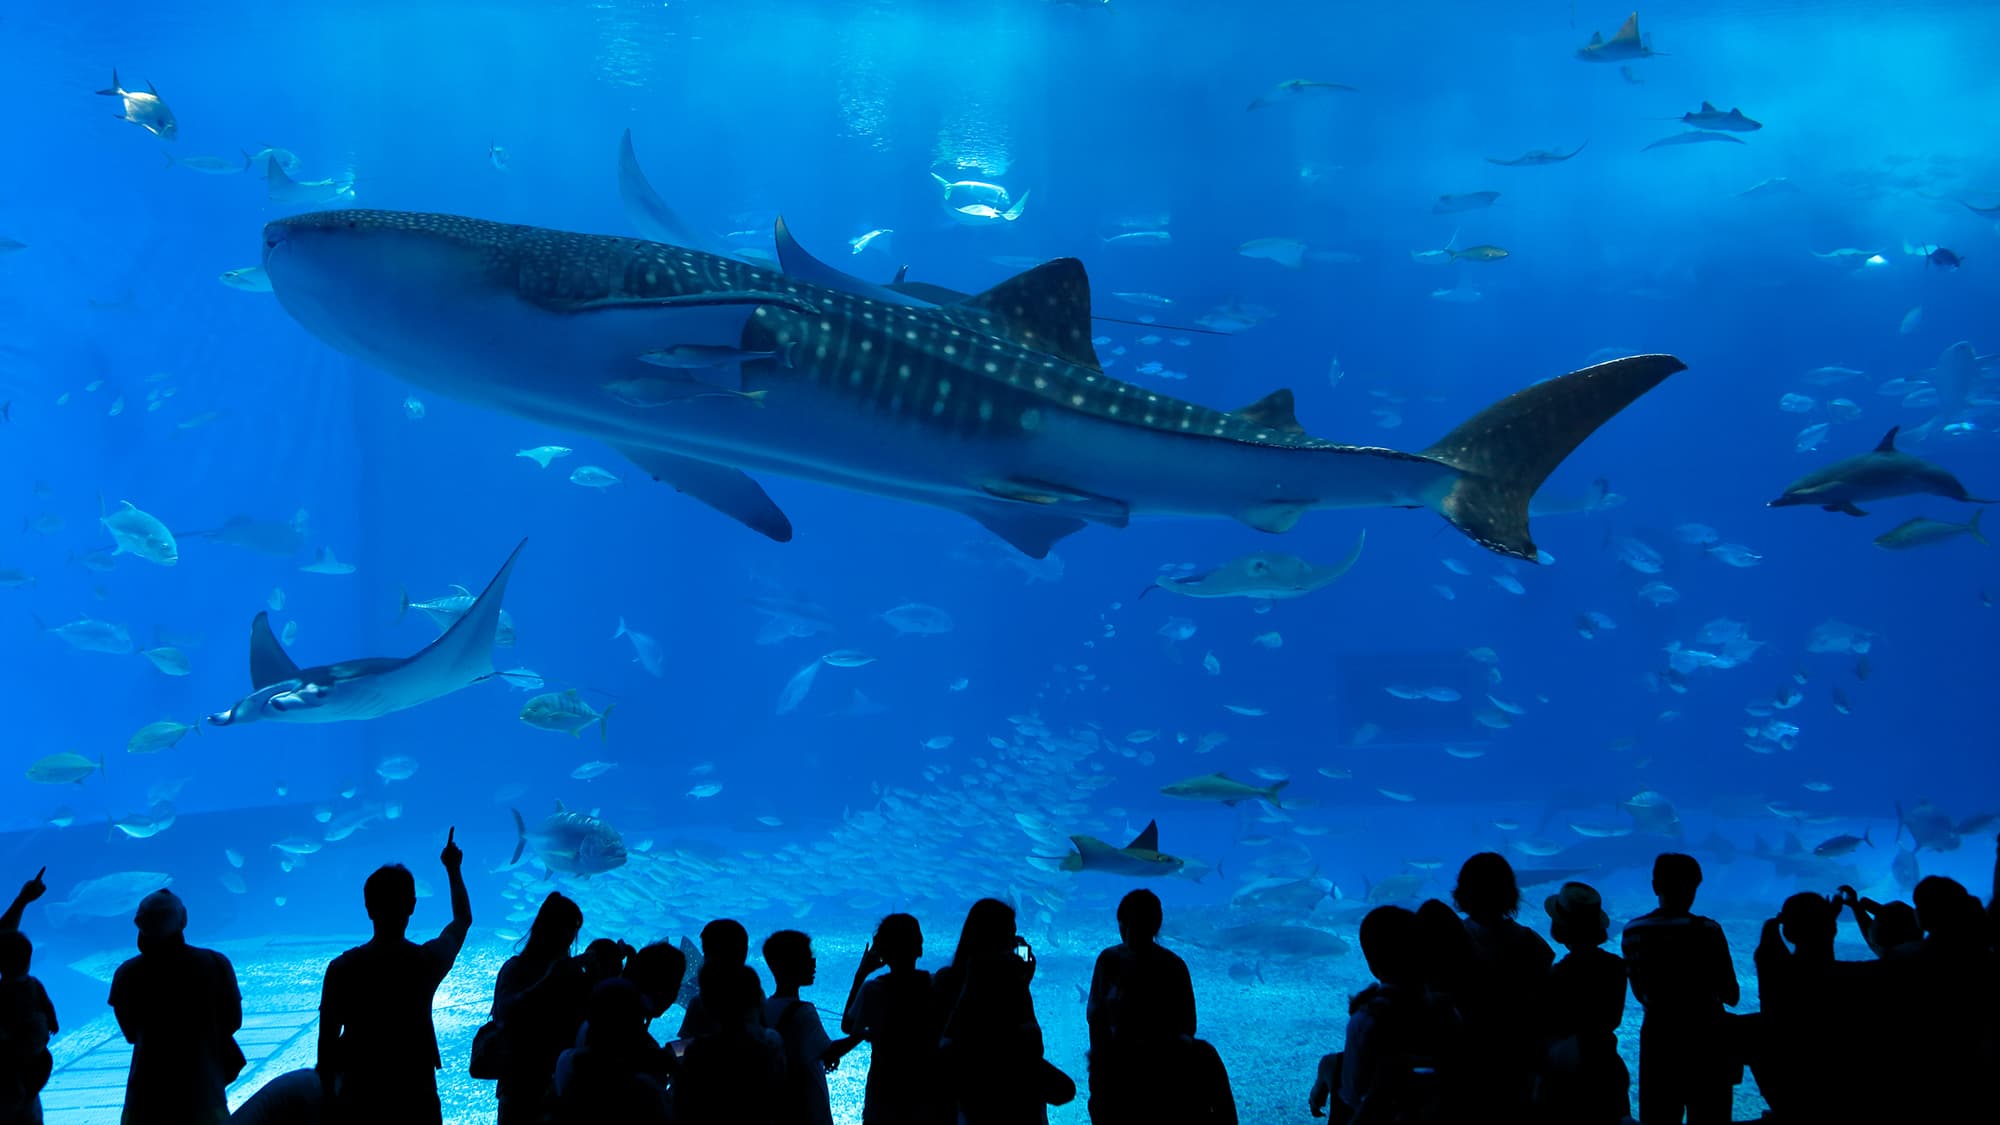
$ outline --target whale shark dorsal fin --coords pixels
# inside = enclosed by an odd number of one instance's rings
[[[1895,442],[1900,429],[1900,425],[1891,428],[1874,450],[1879,453],[1892,453],[1897,452]]]
[[[286,652],[270,627],[267,612],[260,611],[253,620],[250,632],[249,654],[252,689],[256,690],[297,677],[300,669]]]
[[[1701,110],[1705,113],[1711,113],[1718,112],[1715,106],[1711,102],[1704,100],[1701,105]]]
[[[1127,846],[1127,850],[1133,849],[1157,852],[1159,850],[1158,843],[1157,821],[1149,821],[1148,825]]]
[[[1619,30],[1613,37],[1613,42],[1621,42],[1625,41],[1636,42],[1640,39],[1637,12],[1630,14]]]
[[[523,538],[472,605],[439,637],[409,660],[409,665],[423,665],[427,671],[435,670],[442,681],[447,676],[461,686],[492,676],[491,651],[495,642],[502,603],[513,565],[526,542]]]
[[[961,302],[956,308],[967,312],[992,314],[1000,323],[983,328],[1022,345],[1098,372],[1102,369],[1090,340],[1091,301],[1088,280],[1083,264],[1075,258],[1057,258],[1025,271]]]
[[[1287,434],[1301,435],[1306,432],[1295,416],[1295,402],[1293,392],[1288,388],[1281,388],[1231,413],[1257,424]]]

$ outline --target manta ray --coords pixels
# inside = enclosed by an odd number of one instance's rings
[[[1162,576],[1145,593],[1156,587],[1192,598],[1215,598],[1236,597],[1276,600],[1302,597],[1328,585],[1345,575],[1359,559],[1365,542],[1365,530],[1349,554],[1340,563],[1327,567],[1320,567],[1302,558],[1288,554],[1262,553],[1247,555],[1200,574],[1183,576]]]
[[[524,538],[468,610],[431,644],[409,658],[371,657],[300,669],[271,631],[267,612],[258,612],[251,624],[249,654],[252,692],[230,708],[208,716],[210,725],[225,726],[258,721],[317,723],[370,719],[430,702],[495,675],[491,656],[506,586]]]
[[[793,525],[750,474],[776,473],[962,513],[1035,559],[1090,523],[1122,528],[1137,516],[1227,517],[1266,532],[1288,531],[1308,511],[1352,507],[1430,508],[1490,550],[1534,560],[1527,505],[1546,476],[1597,427],[1685,365],[1666,354],[1622,358],[1533,385],[1487,408],[1420,453],[1344,444],[1307,435],[1283,390],[1235,410],[1216,410],[1107,376],[1091,346],[1090,289],[1081,261],[1060,257],[964,300],[927,308],[891,303],[693,249],[447,215],[355,209],[278,219],[264,228],[264,267],[284,311],[325,342],[427,390],[604,441],[651,476],[772,539],[789,541]],[[706,357],[702,366],[664,369],[646,361],[666,348]],[[651,381],[643,405],[614,391],[639,377]]]

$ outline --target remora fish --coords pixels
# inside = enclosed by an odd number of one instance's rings
[[[890,305],[689,249],[432,214],[352,210],[280,219],[264,228],[264,265],[283,308],[324,340],[427,389],[605,440],[651,475],[780,542],[791,538],[791,523],[744,470],[777,472],[963,512],[1034,558],[1090,522],[1122,527],[1135,515],[1225,516],[1273,533],[1291,528],[1306,511],[1338,507],[1427,506],[1493,551],[1533,560],[1526,510],[1534,490],[1576,445],[1631,402],[1686,365],[1666,354],[1619,359],[1538,384],[1493,405],[1421,453],[1344,445],[1307,436],[1280,394],[1231,412],[1214,411],[1105,376],[1090,343],[1088,284],[1080,261],[1058,258],[959,304],[929,310]],[[595,391],[607,380],[660,373],[639,357],[681,343],[794,354],[797,364],[748,363],[705,371],[684,405],[641,411]],[[766,393],[760,404],[711,393],[719,381],[728,390]]]
[[[1856,516],[1867,515],[1856,503],[1914,495],[1934,495],[1962,502],[1985,504],[1993,501],[1970,496],[1953,474],[1919,457],[1899,451],[1894,444],[1900,427],[1892,427],[1874,450],[1858,456],[1847,458],[1808,474],[1791,483],[1778,498],[1767,503],[1769,507],[1811,505]]]
[[[1077,850],[1062,857],[1059,867],[1066,871],[1091,871],[1142,878],[1174,875],[1185,865],[1183,859],[1161,853],[1158,849],[1158,832],[1156,822],[1151,822],[1126,847],[1118,848],[1088,835],[1074,835],[1069,838]]]
[[[1349,554],[1339,563],[1322,568],[1296,556],[1268,553],[1248,555],[1201,574],[1180,576],[1161,575],[1143,594],[1156,587],[1194,598],[1242,597],[1275,600],[1302,597],[1336,581],[1347,573],[1360,557],[1365,541],[1365,530]]]
[[[251,623],[250,668],[253,692],[235,705],[207,718],[212,725],[225,726],[252,721],[327,722],[369,719],[430,702],[495,675],[491,656],[506,586],[525,539],[520,542],[472,606],[439,637],[415,655],[405,658],[364,658],[300,670],[270,630],[267,612],[259,612]]]
[[[517,843],[508,866],[518,865],[529,845],[547,869],[586,877],[615,869],[627,863],[628,853],[617,830],[599,818],[567,809],[557,800],[555,811],[530,830],[518,810],[511,810],[517,830]]]

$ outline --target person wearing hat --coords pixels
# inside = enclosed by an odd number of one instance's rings
[[[1581,882],[1568,882],[1544,901],[1553,941],[1568,951],[1551,969],[1548,998],[1551,1045],[1538,1088],[1537,1101],[1542,1120],[1553,1125],[1616,1125],[1629,1115],[1629,1073],[1618,1051],[1617,1030],[1623,1018],[1627,980],[1623,958],[1602,948],[1609,938],[1609,918],[1595,889]]]
[[[207,1125],[228,1120],[226,1090],[246,1062],[233,1037],[242,1024],[241,998],[232,964],[222,954],[186,943],[187,912],[180,898],[164,888],[142,898],[134,917],[139,953],[116,969],[108,999],[120,1028],[133,1049],[121,1125]]]

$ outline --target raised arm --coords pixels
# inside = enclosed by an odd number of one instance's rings
[[[25,883],[11,904],[4,913],[0,915],[0,932],[19,930],[23,914],[27,906],[41,897],[47,889],[43,880],[46,870],[45,865],[35,876]]]
[[[448,831],[448,839],[440,857],[448,877],[453,918],[440,933],[437,944],[447,949],[453,962],[466,939],[473,920],[468,891],[462,876],[463,853],[455,843],[455,827]]]
[[[861,995],[864,985],[870,974],[883,965],[883,961],[874,951],[871,942],[864,945],[860,962],[854,975],[841,1020],[841,1031],[848,1036],[862,1036],[864,1031]]]

